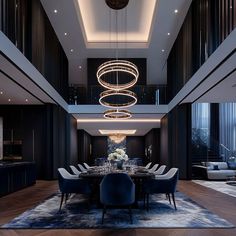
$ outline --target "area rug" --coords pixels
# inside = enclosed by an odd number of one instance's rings
[[[234,186],[226,184],[226,181],[214,181],[198,180],[193,180],[193,182],[201,185],[215,190],[231,196],[236,197],[236,186]]]
[[[133,210],[133,224],[130,225],[128,211],[125,209],[108,209],[107,213],[105,216],[104,224],[101,223],[102,210],[93,206],[88,211],[87,205],[81,195],[73,195],[68,201],[67,205],[63,207],[61,213],[58,213],[58,209],[60,201],[60,195],[58,194],[46,200],[41,204],[34,208],[25,212],[5,225],[1,226],[3,228],[29,228],[34,229],[38,228],[57,229],[69,229],[116,228],[232,228],[234,225],[205,209],[180,192],[176,192],[176,197],[177,211],[174,210],[173,205],[170,205],[168,201],[164,195],[154,195],[150,201],[150,210],[147,212],[144,208],[143,210],[142,201],[139,208]]]

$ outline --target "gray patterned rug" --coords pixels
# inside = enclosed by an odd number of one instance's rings
[[[60,201],[60,195],[58,194],[46,200],[36,207],[25,212],[5,225],[1,226],[3,228],[48,228],[52,229],[59,228],[75,229],[80,228],[230,228],[234,227],[232,224],[207,210],[196,203],[182,193],[177,192],[176,197],[177,211],[174,210],[173,205],[170,205],[164,195],[159,195],[153,196],[150,202],[150,208],[149,212],[143,209],[141,201],[139,209],[133,209],[133,224],[129,224],[129,217],[127,209],[109,209],[105,217],[103,226],[101,223],[102,210],[98,209],[94,206],[88,211],[85,202],[80,195],[75,195],[70,198],[66,206],[62,209],[61,213],[58,213],[58,209]]]
[[[231,196],[236,197],[236,186],[231,186],[233,185],[226,184],[226,181],[214,181],[198,180],[193,180],[193,182],[201,185],[215,190]]]

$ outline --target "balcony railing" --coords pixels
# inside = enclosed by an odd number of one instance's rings
[[[167,104],[167,89],[166,85],[137,85],[133,87],[130,90],[136,93],[138,100],[137,104],[157,104],[155,105]],[[99,104],[99,101],[100,93],[104,91],[104,90],[100,85],[92,86],[87,89],[86,88],[82,86],[78,86],[74,85],[74,86],[69,87],[69,104],[75,104],[73,105],[82,104]]]

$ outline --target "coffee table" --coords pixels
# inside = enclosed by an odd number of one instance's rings
[[[236,186],[236,176],[228,176],[227,179],[226,184],[233,186]]]

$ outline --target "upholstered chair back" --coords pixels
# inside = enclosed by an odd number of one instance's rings
[[[100,200],[103,205],[117,206],[128,205],[134,203],[135,199],[135,186],[131,178],[125,173],[112,173],[105,175],[100,185]]]

